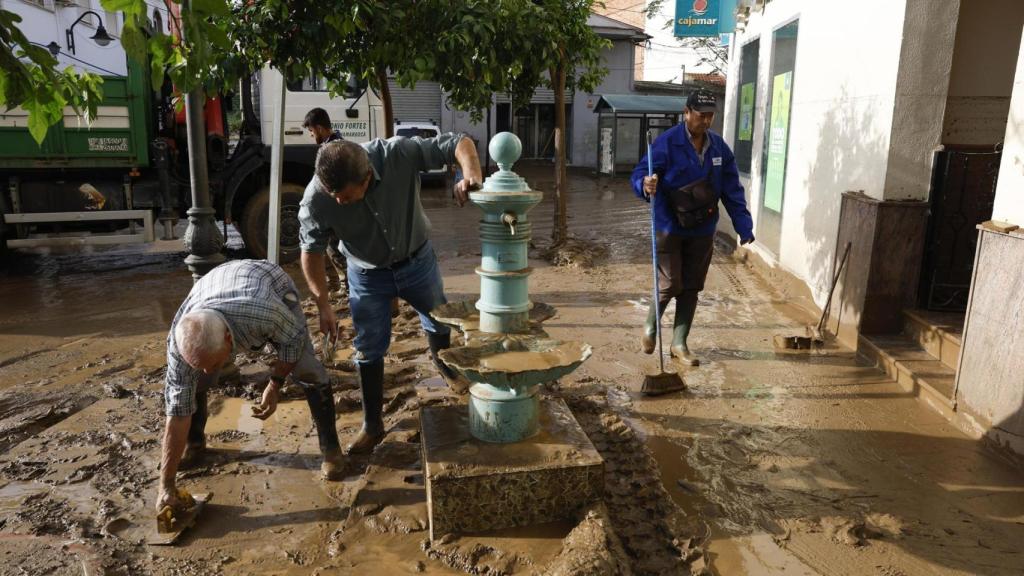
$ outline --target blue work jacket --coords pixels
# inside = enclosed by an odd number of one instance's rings
[[[702,166],[699,161],[698,154],[690,140],[685,124],[678,124],[657,137],[651,147],[654,171],[659,177],[658,190],[654,200],[655,230],[672,235],[688,237],[714,235],[717,224],[718,216],[700,226],[685,229],[679,224],[669,197],[669,191],[692,183],[707,176],[729,215],[737,234],[744,240],[753,237],[752,217],[747,207],[743,187],[740,182],[733,152],[719,135],[709,130],[705,135],[709,143]],[[648,162],[646,153],[634,170],[631,179],[634,192],[638,197],[648,200],[643,191],[643,178],[648,175]]]

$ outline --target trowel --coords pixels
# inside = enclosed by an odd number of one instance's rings
[[[178,488],[178,497],[185,505],[183,509],[175,510],[166,505],[159,513],[156,518],[157,530],[147,538],[147,544],[154,546],[166,546],[175,544],[181,535],[195,524],[196,520],[205,506],[212,499],[213,493],[203,493],[192,495],[182,488]]]

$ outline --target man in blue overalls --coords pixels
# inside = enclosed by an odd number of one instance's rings
[[[684,123],[672,127],[657,138],[651,147],[654,175],[649,175],[646,154],[634,170],[631,180],[636,196],[653,202],[658,258],[658,307],[651,306],[640,345],[647,355],[654,352],[657,322],[672,298],[676,298],[676,305],[671,354],[683,364],[698,366],[699,360],[689,350],[687,340],[693,322],[699,293],[703,288],[712,257],[713,242],[718,220],[718,203],[724,204],[742,244],[753,242],[752,220],[739,179],[733,152],[720,136],[710,130],[717,108],[716,96],[702,89],[689,94],[684,111]]]

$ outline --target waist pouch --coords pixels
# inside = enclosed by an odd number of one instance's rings
[[[719,208],[719,197],[706,177],[692,183],[669,192],[669,197],[678,222],[682,228],[695,228],[717,217]]]

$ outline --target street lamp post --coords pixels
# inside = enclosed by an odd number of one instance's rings
[[[187,135],[191,184],[192,205],[187,212],[189,223],[183,239],[189,254],[184,260],[196,281],[211,269],[224,262],[225,258],[222,252],[224,241],[223,237],[215,222],[215,211],[212,206],[209,190],[204,119],[204,94],[202,88],[195,88],[186,95],[185,103],[187,123]]]
[[[225,260],[223,253],[224,239],[216,224],[209,191],[204,114],[205,97],[201,87],[197,87],[186,94],[185,103],[187,126],[187,137],[191,185],[192,205],[187,212],[189,223],[184,236],[184,244],[189,253],[185,261],[195,281]],[[182,11],[190,10],[190,0],[183,0]],[[189,31],[184,29],[183,35],[187,35]]]

